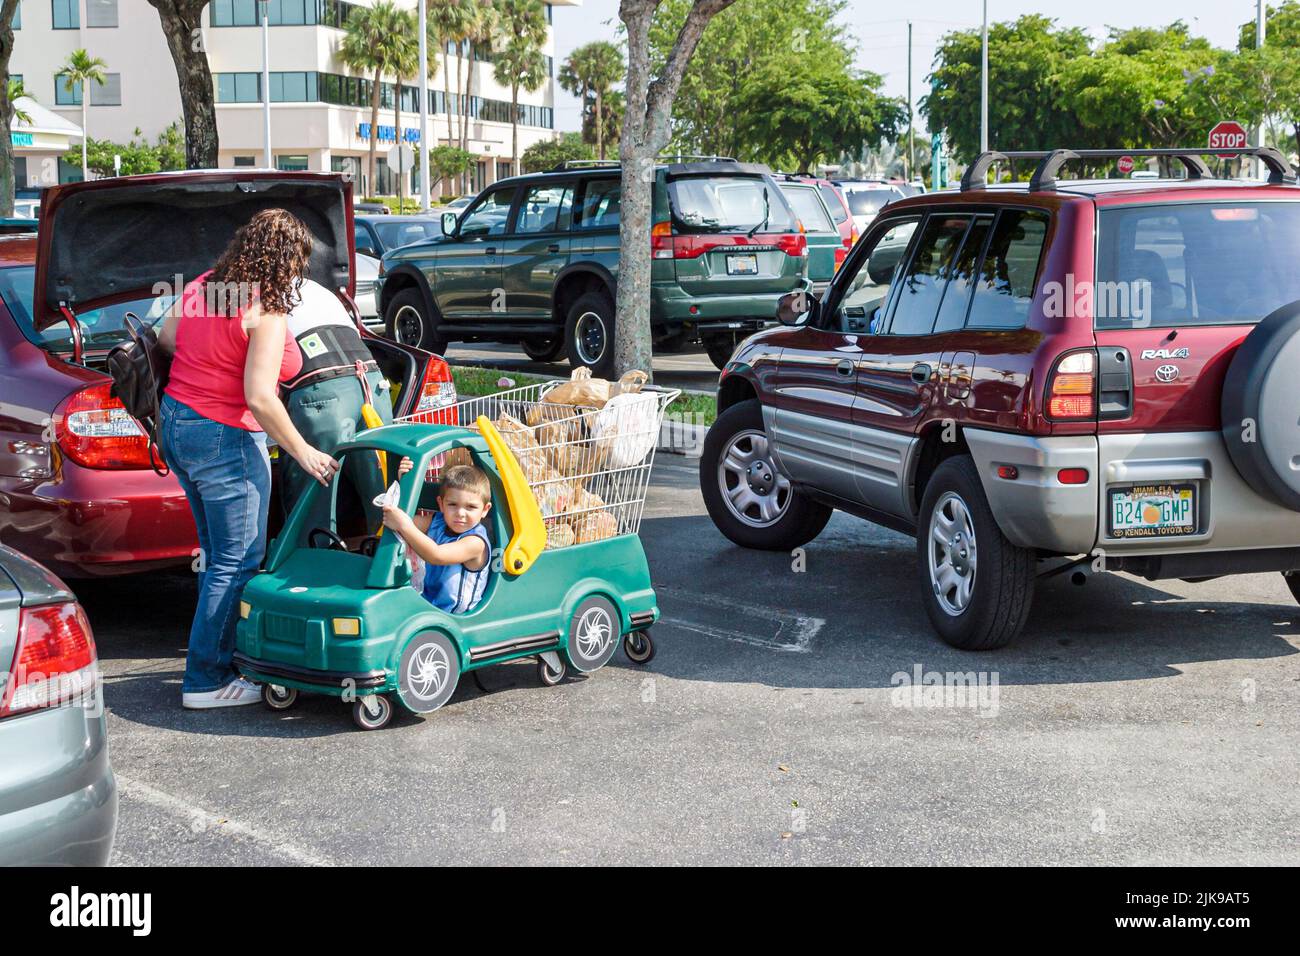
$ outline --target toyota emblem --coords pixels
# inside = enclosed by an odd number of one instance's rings
[[[1159,382],[1168,383],[1175,381],[1179,377],[1180,371],[1176,365],[1169,364],[1165,364],[1158,367],[1155,371],[1156,378]]]

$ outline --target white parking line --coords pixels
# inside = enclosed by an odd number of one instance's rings
[[[124,795],[168,812],[187,818],[190,830],[195,833],[218,829],[222,832],[248,839],[298,864],[309,866],[338,866],[335,861],[291,845],[258,829],[188,803],[180,798],[138,781],[117,774],[116,778],[120,792]]]
[[[778,609],[747,602],[734,601],[714,595],[703,598],[683,589],[668,586],[658,588],[688,602],[693,600],[711,607],[723,607],[751,617],[763,617],[777,624],[776,632],[770,637],[759,636],[752,631],[742,631],[675,617],[666,616],[660,619],[665,623],[708,636],[785,652],[808,653],[812,640],[825,624],[824,618],[794,614]]]

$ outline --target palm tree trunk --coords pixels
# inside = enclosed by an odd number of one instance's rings
[[[369,192],[371,196],[379,195],[377,180],[377,152],[378,118],[380,103],[380,90],[381,76],[379,68],[376,68],[372,92],[369,155],[368,159],[369,169]]]
[[[401,120],[401,109],[400,104],[402,88],[400,77],[398,77],[395,86],[395,140],[398,147],[399,155],[397,178],[398,214],[402,212],[405,173],[408,171],[404,169],[401,154],[402,137]]]
[[[601,89],[599,87],[595,90],[596,96],[596,125],[598,152],[598,158],[603,161],[606,158],[603,133],[604,129],[603,98]]]
[[[0,4],[0,116],[10,120],[4,124],[10,126],[13,106],[8,97],[9,66],[14,47],[13,15],[17,7],[17,0],[3,0]],[[15,188],[15,172],[11,136],[0,137],[0,217],[12,217]]]
[[[514,83],[511,88],[512,96],[512,160],[511,175],[517,175],[519,168],[518,127],[518,84]]]
[[[461,64],[464,59],[462,46],[458,46],[458,56],[456,68],[456,76],[458,99],[458,107],[460,111],[460,132],[459,147],[463,149],[467,148],[469,115],[468,102],[468,96],[465,91],[470,81],[472,74],[471,69],[467,67],[465,82],[462,86],[461,77]],[[461,180],[461,194],[468,193],[468,182],[466,173],[462,173]]]
[[[82,89],[82,159],[83,181],[88,181],[88,166],[87,119],[88,85],[87,81],[83,80],[81,85]]]
[[[453,108],[450,96],[450,81],[449,77],[450,65],[450,57],[447,50],[445,37],[442,41],[444,65],[443,73],[444,81],[444,105],[447,115],[448,137],[449,145],[453,145],[459,141],[459,135],[453,126]]]

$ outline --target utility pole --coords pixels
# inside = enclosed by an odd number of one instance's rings
[[[262,68],[262,90],[264,130],[264,168],[273,168],[271,133],[269,50],[269,0],[262,0],[259,4],[261,10],[263,63]]]
[[[420,174],[421,212],[430,208],[431,198],[428,144],[428,91],[427,87],[428,65],[427,32],[427,0],[417,0],[419,9],[418,72],[419,80],[420,131],[416,149],[424,151],[420,157]]]
[[[914,122],[912,88],[912,37],[913,31],[912,22],[908,21],[907,25],[908,31],[907,82],[908,116],[908,128],[907,151],[904,164],[904,177],[906,182],[910,183],[912,178],[911,173],[911,168],[913,153],[913,126]]]
[[[1262,49],[1265,41],[1266,21],[1266,11],[1265,0],[1257,0],[1257,20],[1256,49]],[[1262,147],[1266,145],[1264,120],[1262,117],[1257,132],[1256,146]],[[1261,160],[1255,159],[1255,175],[1262,179],[1264,175],[1264,168]]]
[[[988,29],[987,0],[984,0],[983,5],[981,64],[981,153],[989,150],[988,90]]]

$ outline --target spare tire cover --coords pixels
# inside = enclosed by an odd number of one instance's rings
[[[1262,320],[1247,336],[1233,358],[1226,375],[1221,403],[1223,437],[1231,458],[1239,473],[1258,494],[1291,509],[1300,511],[1300,300],[1279,308]]]

